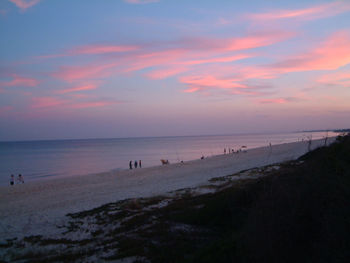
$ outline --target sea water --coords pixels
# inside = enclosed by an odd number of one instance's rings
[[[249,149],[264,146],[291,142],[312,139],[328,137],[337,135],[331,132],[296,132],[294,133],[246,134],[199,136],[159,137],[135,138],[96,139],[62,140],[32,141],[0,142],[0,185],[9,185],[10,175],[22,174],[25,181],[40,180],[69,176],[81,175],[115,171],[129,168],[129,162],[142,161],[142,167],[148,167],[162,164],[159,159],[167,159],[171,163],[198,159],[202,156],[207,157],[224,153],[224,148],[228,153],[228,149],[239,150],[243,147]]]

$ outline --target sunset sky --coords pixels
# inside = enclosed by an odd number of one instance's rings
[[[344,128],[350,128],[350,1],[283,0],[279,1],[179,0],[59,0],[0,0],[0,140],[18,140],[129,137],[216,134]]]

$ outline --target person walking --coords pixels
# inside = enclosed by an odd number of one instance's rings
[[[129,168],[132,169],[133,169],[132,166],[132,161],[130,161],[129,164]]]
[[[140,159],[139,162],[139,168],[142,168],[142,164]]]
[[[10,185],[14,185],[14,176],[15,175],[11,174]]]
[[[134,164],[135,170],[137,168],[138,164],[139,163],[135,160]]]

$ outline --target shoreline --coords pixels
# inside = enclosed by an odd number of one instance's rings
[[[224,148],[239,149],[244,145],[250,149],[268,146],[270,141],[273,145],[304,140],[309,138],[318,139],[324,138],[326,133],[307,133],[295,133],[257,134],[253,136],[248,134],[234,135],[210,136],[156,137],[150,140],[141,138],[139,142],[129,139],[83,140],[61,141],[11,142],[7,145],[0,143],[1,149],[0,153],[3,157],[1,163],[0,186],[9,186],[10,174],[22,174],[26,183],[52,179],[112,172],[129,169],[129,160],[142,160],[143,168],[161,165],[160,159],[169,159],[170,163],[186,162],[198,159],[203,155],[207,157],[224,154]],[[328,137],[336,136],[339,134],[331,133]]]
[[[186,162],[146,168],[71,177],[32,182],[12,187],[0,187],[0,234],[3,239],[37,234],[41,232],[51,233],[57,225],[65,224],[66,214],[91,209],[109,203],[130,198],[149,197],[163,194],[180,189],[192,187],[197,187],[206,183],[212,178],[229,175],[240,171],[295,159],[306,153],[308,149],[307,142],[303,141],[276,145],[252,149],[236,154],[217,155],[200,160],[195,160]],[[324,139],[313,140],[311,150],[324,145]],[[336,137],[328,138],[328,145],[334,141]]]

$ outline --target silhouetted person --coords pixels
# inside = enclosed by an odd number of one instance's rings
[[[132,166],[132,161],[130,161],[129,164],[129,168],[132,169],[133,169]]]
[[[137,168],[138,164],[138,162],[136,160],[134,163],[134,167]]]
[[[11,174],[10,185],[14,185],[14,176],[15,175]]]
[[[142,168],[142,164],[140,159],[139,162],[139,168]]]
[[[224,154],[226,154],[226,148],[224,148]]]

